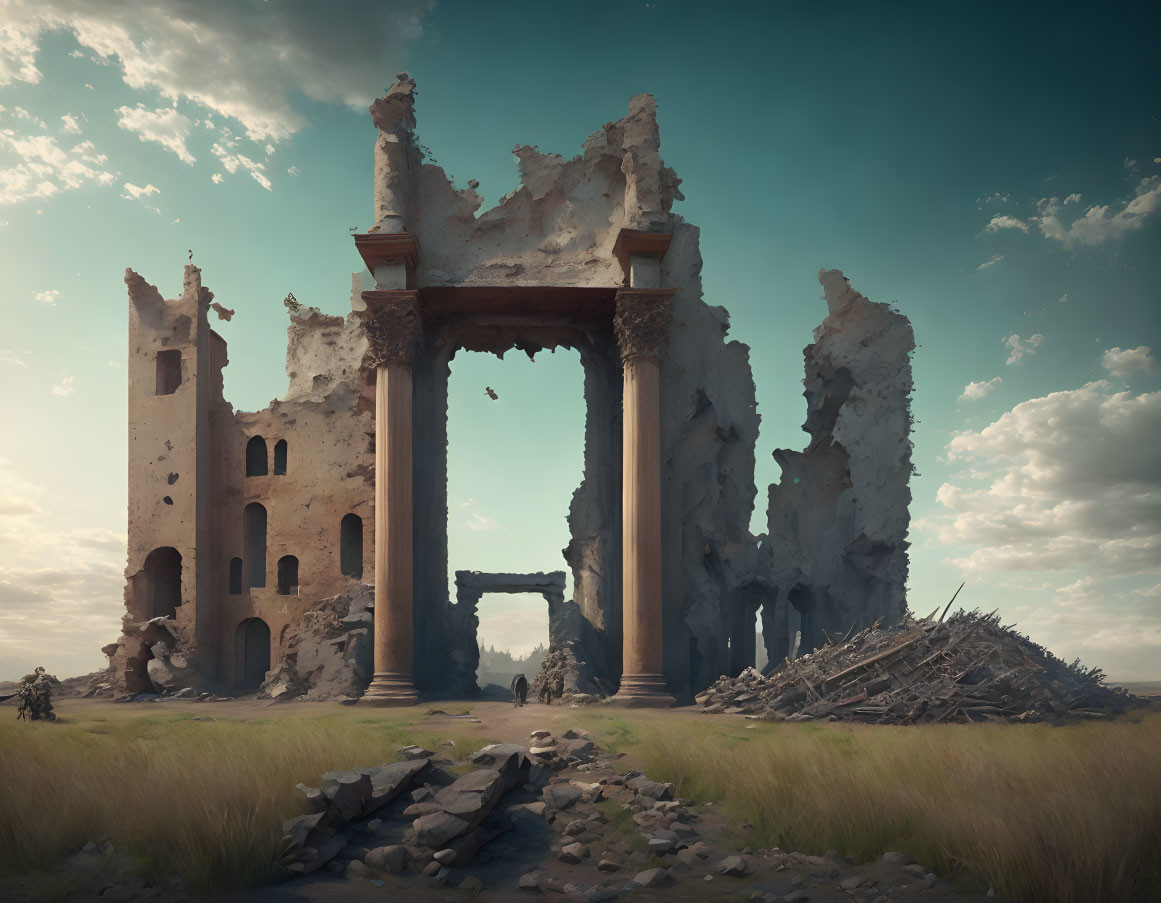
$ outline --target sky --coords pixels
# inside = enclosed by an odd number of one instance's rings
[[[488,208],[517,185],[512,147],[523,143],[568,156],[642,91],[658,98],[663,157],[684,181],[676,212],[701,228],[705,301],[730,309],[732,337],[750,346],[760,416],[754,532],[764,531],[767,486],[780,478],[772,450],[805,447],[802,350],[826,313],[816,271],[837,267],[871,300],[892,303],[912,320],[916,336],[909,606],[924,615],[968,581],[956,603],[992,611],[1064,659],[1079,659],[1119,680],[1161,679],[1161,316],[1161,57],[1154,51],[1161,15],[1156,4],[842,3],[544,2],[191,0],[0,0],[0,680],[42,664],[62,676],[101,668],[100,647],[118,636],[125,565],[127,428],[125,267],[175,297],[190,250],[207,284],[236,317],[214,326],[230,344],[225,391],[237,410],[258,410],[285,392],[285,294],[337,315],[348,311],[351,273],[361,266],[349,234],[371,225],[371,126],[366,106],[405,69],[417,78],[419,138],[459,187],[476,178]],[[568,502],[580,479],[584,409],[576,352],[504,357],[462,353],[452,361],[449,469],[450,569],[562,570]],[[540,597],[492,595],[481,602],[481,641],[521,653],[546,639],[546,610]]]

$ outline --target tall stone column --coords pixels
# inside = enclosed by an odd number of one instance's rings
[[[670,290],[646,289],[618,290],[614,326],[623,359],[623,585],[622,606],[623,628],[623,664],[620,688],[613,701],[630,706],[672,706],[676,700],[667,691],[663,668],[662,615],[660,392],[659,361],[667,343]]]
[[[360,702],[367,705],[394,706],[414,704],[418,698],[413,681],[413,509],[412,486],[412,365],[422,326],[413,290],[363,292],[363,299],[367,305],[365,328],[370,343],[369,362],[376,367],[375,428],[375,557],[374,678]]]

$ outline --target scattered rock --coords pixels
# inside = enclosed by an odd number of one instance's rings
[[[730,856],[720,862],[714,867],[714,871],[720,874],[737,877],[743,876],[751,871],[750,866],[742,856]]]
[[[435,755],[434,751],[428,750],[418,746],[412,745],[399,748],[398,753],[406,760],[414,760],[430,758]]]
[[[579,862],[590,855],[587,846],[582,843],[576,842],[564,846],[559,854],[559,858],[566,863],[574,864]]]
[[[408,856],[406,847],[396,844],[374,848],[365,855],[364,861],[367,866],[393,874],[398,874],[406,867]]]
[[[640,872],[633,878],[633,882],[641,887],[652,888],[665,887],[672,883],[674,879],[667,869],[663,868],[654,868]]]

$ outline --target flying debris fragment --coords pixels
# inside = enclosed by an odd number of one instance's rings
[[[493,400],[498,400],[498,396],[496,392],[489,386],[485,388],[485,393]]]

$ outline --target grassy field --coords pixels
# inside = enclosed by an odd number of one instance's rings
[[[968,889],[994,888],[1019,903],[1161,900],[1161,713],[1125,718],[1113,724],[1082,724],[1055,728],[1042,725],[966,725],[887,727],[827,724],[746,724],[709,717],[678,719],[644,711],[630,719],[600,714],[583,719],[605,747],[627,752],[630,760],[655,780],[674,781],[681,796],[720,803],[738,828],[736,844],[820,854],[831,848],[862,862],[896,849]]]
[[[680,796],[711,802],[736,825],[736,847],[777,848],[820,854],[832,848],[863,862],[896,849],[967,888],[994,887],[1018,903],[1161,899],[1161,712],[1107,724],[1083,724],[1060,728],[1025,725],[952,725],[897,728],[817,724],[766,724],[680,713],[552,709],[532,719],[567,718],[568,726],[586,726],[607,749],[628,753],[619,765],[642,768],[654,779],[675,781]],[[338,707],[286,706],[269,711],[239,706],[140,707],[107,704],[64,712],[58,724],[17,723],[12,709],[0,708],[0,760],[7,766],[0,787],[0,877],[51,869],[60,857],[90,841],[109,842],[154,875],[175,871],[199,889],[247,887],[277,878],[281,821],[305,809],[295,783],[316,784],[324,771],[392,761],[401,745],[455,740],[457,759],[495,739],[488,724],[421,724],[424,710],[378,714]],[[625,833],[636,831],[627,813],[610,806],[605,815]]]
[[[457,756],[485,745],[480,740],[464,741],[444,729],[438,737],[411,725],[423,712],[368,717],[366,711],[330,708],[320,713],[258,717],[223,716],[207,705],[202,716],[166,713],[164,709],[109,705],[102,715],[64,716],[55,724],[16,722],[13,709],[0,708],[0,759],[5,765],[5,779],[0,782],[0,877],[49,869],[63,855],[90,841],[111,842],[117,851],[135,857],[145,873],[177,872],[198,889],[248,887],[278,878],[282,820],[306,811],[303,798],[294,788],[299,781],[315,787],[324,771],[379,764],[397,759],[396,749],[411,742],[430,746],[450,737],[457,742]]]

